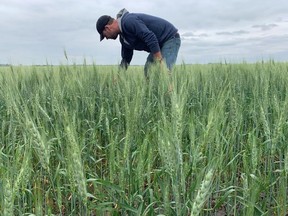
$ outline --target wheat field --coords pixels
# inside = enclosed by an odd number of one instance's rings
[[[199,215],[286,215],[288,206],[287,176],[288,172],[288,64],[271,61],[265,62],[232,64],[226,63],[199,65],[177,65],[170,75],[157,66],[151,69],[148,81],[144,78],[142,66],[131,66],[128,71],[119,71],[117,66],[80,65],[40,66],[20,66],[0,67],[0,112],[1,120],[0,135],[0,215]]]

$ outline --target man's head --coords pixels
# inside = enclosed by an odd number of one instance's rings
[[[102,41],[105,37],[108,39],[114,39],[114,41],[117,37],[119,32],[118,22],[115,19],[108,15],[103,15],[97,20],[96,27],[97,30],[100,35],[100,41]]]

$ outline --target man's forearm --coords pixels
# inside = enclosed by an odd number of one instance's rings
[[[122,59],[120,65],[121,68],[127,70],[127,69],[129,65],[129,63],[124,59]]]

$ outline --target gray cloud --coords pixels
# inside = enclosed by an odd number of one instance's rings
[[[260,25],[253,25],[252,28],[258,28],[262,30],[263,31],[267,31],[272,29],[273,28],[277,27],[279,25],[275,24],[264,24]]]
[[[247,31],[241,30],[237,30],[239,31],[227,32],[217,32],[216,35],[238,35],[249,34],[249,32]]]
[[[209,37],[209,35],[205,33],[196,34],[192,32],[185,32],[181,34],[181,38],[184,40],[200,40],[198,39]]]
[[[182,34],[181,35],[181,36],[188,37],[193,37],[196,35],[194,33],[190,32],[186,32]]]

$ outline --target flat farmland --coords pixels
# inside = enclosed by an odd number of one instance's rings
[[[271,61],[266,62],[233,64],[177,65],[171,75],[162,68],[155,66],[150,71],[149,80],[145,79],[142,66],[132,66],[126,71],[119,71],[117,66],[80,65],[42,66],[16,66],[0,67],[0,115],[1,119],[0,134],[0,213],[4,215],[283,215],[287,214],[288,202],[287,178],[288,174],[288,64]]]

